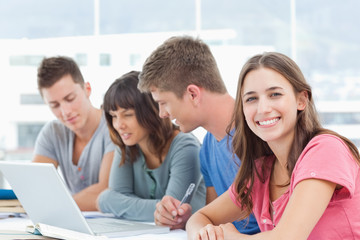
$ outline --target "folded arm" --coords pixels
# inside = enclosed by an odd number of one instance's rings
[[[113,159],[114,152],[113,151],[105,154],[102,160],[99,172],[99,181],[96,183],[89,186],[85,188],[79,192],[73,195],[73,197],[75,201],[79,207],[81,211],[95,211],[97,210],[96,205],[96,200],[99,194],[103,191],[108,187],[110,171]]]
[[[197,213],[193,215],[188,222],[187,227],[188,235],[189,239],[211,239],[232,239],[237,238],[247,240],[281,240],[283,239],[306,240],[320,218],[323,214],[330,201],[335,189],[336,184],[328,181],[316,179],[307,179],[298,183],[287,205],[279,223],[274,230],[252,235],[245,235],[238,232],[234,231],[232,226],[226,223],[234,220],[239,216],[240,210],[232,201],[228,192],[226,192],[210,204],[202,209]]]

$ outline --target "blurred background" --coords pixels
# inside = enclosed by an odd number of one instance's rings
[[[142,64],[150,53],[167,38],[176,35],[187,35],[198,36],[209,45],[216,59],[229,92],[235,98],[238,75],[242,66],[247,59],[257,53],[268,51],[282,52],[295,60],[312,86],[316,104],[324,126],[343,134],[360,147],[360,13],[360,1],[354,0],[300,0],[225,0],[221,1],[209,0],[61,0],[0,0],[0,160],[31,160],[36,137],[44,123],[55,118],[43,101],[37,90],[36,79],[37,67],[44,56],[65,55],[74,58],[79,65],[86,81],[90,82],[93,90],[91,100],[98,108],[101,104],[103,96],[110,84],[118,77],[131,70],[141,70]],[[198,129],[193,132],[201,140],[204,134],[204,129]]]

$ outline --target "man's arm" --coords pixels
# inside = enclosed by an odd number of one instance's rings
[[[102,160],[101,166],[99,172],[99,182],[89,186],[81,191],[73,195],[73,197],[75,201],[79,207],[81,211],[97,211],[96,206],[96,200],[99,194],[103,191],[108,187],[109,177],[111,167],[113,159],[114,152],[113,151],[105,154]]]
[[[55,168],[59,167],[58,166],[58,162],[54,160],[51,158],[40,155],[35,155],[32,161],[32,162],[39,163],[50,163],[54,164]]]
[[[217,193],[216,192],[214,187],[212,185],[211,187],[207,187],[206,190],[206,205],[210,203],[218,197]]]

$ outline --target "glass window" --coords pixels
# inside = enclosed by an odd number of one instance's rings
[[[37,55],[13,55],[9,57],[9,62],[10,66],[38,66],[44,57],[45,56]]]
[[[141,59],[141,55],[139,54],[130,54],[129,58],[129,62],[130,66],[134,66],[138,65]]]
[[[102,66],[110,66],[111,64],[111,55],[109,54],[101,53],[99,56],[99,65]]]
[[[329,125],[336,124],[336,125],[340,124],[347,125],[351,124],[356,125],[360,125],[360,112],[323,112],[321,113],[320,114],[320,118],[323,124]]]
[[[38,134],[42,128],[44,124],[32,123],[19,123],[18,126],[18,144],[20,148],[33,148],[35,144],[36,139]]]
[[[88,62],[88,58],[86,53],[79,53],[75,55],[74,59],[79,66],[87,66]]]
[[[24,105],[39,104],[45,104],[40,94],[21,94],[20,97],[20,104]]]

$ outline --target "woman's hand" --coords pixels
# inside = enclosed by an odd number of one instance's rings
[[[209,224],[204,227],[200,229],[199,233],[197,235],[194,239],[195,240],[223,240],[224,238],[223,229],[219,226],[215,226],[211,224]]]
[[[245,235],[240,233],[235,227],[232,223],[228,223],[224,224],[221,224],[220,227],[222,230],[224,237],[224,239],[228,240],[235,239],[239,240],[239,237],[243,236],[247,236]]]
[[[226,231],[229,231],[229,237],[232,236],[235,231],[240,234],[236,229],[237,228],[231,226],[232,224],[228,226],[224,223],[232,222],[238,219],[241,214],[241,210],[232,200],[229,193],[225,192],[213,201],[202,208],[195,213],[190,218],[187,223],[186,228],[188,239],[197,240],[221,240],[228,236],[223,230],[226,226]],[[237,235],[237,237],[243,236],[245,235]],[[221,224],[224,224],[222,229]]]
[[[156,225],[168,226],[172,229],[184,229],[187,221],[191,215],[192,211],[191,205],[186,203],[182,204],[179,208],[180,201],[170,196],[164,196],[161,201],[156,204],[156,208],[154,214],[154,220]]]

